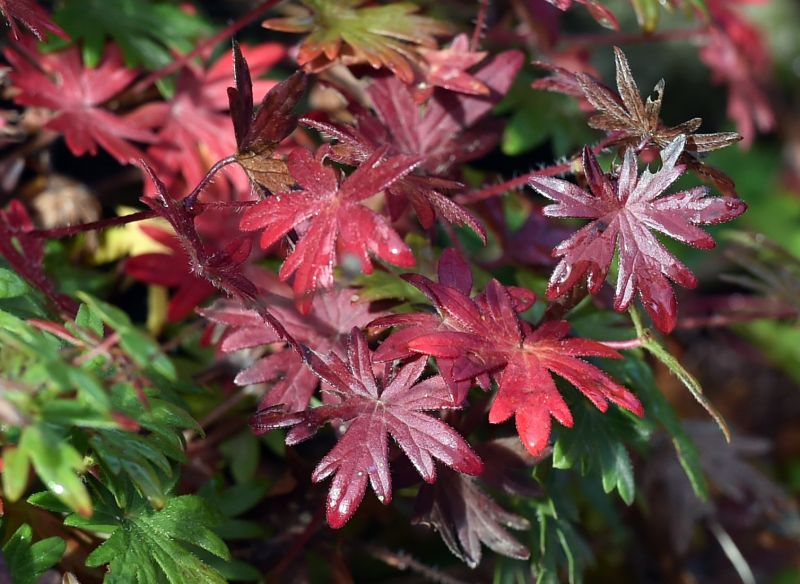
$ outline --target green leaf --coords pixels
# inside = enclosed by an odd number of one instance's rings
[[[28,291],[28,287],[24,280],[13,271],[5,268],[0,267],[0,298],[11,298],[23,295]]]
[[[91,438],[90,444],[106,470],[115,475],[125,474],[133,483],[141,494],[154,508],[162,508],[165,504],[165,491],[158,470],[169,478],[173,474],[171,465],[160,449],[155,446],[147,437],[136,434],[110,430],[99,432]]]
[[[259,461],[259,440],[249,429],[220,444],[219,450],[222,454],[229,462],[230,469],[233,476],[237,483],[245,483],[251,480],[254,476],[258,467]]]
[[[218,523],[218,519],[201,497],[187,495],[168,499],[164,508],[159,511],[152,510],[142,499],[135,500],[129,509],[119,509],[116,514],[118,527],[109,538],[87,558],[86,563],[89,567],[108,566],[105,584],[150,584],[158,582],[168,582],[172,584],[224,584],[225,580],[219,572],[200,559],[193,548],[199,548],[223,560],[231,559],[225,543],[211,530]]]
[[[25,427],[20,442],[19,447],[30,460],[36,472],[48,489],[71,508],[83,515],[92,515],[92,503],[85,486],[76,472],[83,470],[83,458],[63,437],[42,424]]]
[[[85,293],[78,293],[78,295],[102,320],[119,334],[121,347],[129,354],[136,364],[144,368],[151,368],[157,373],[170,380],[175,380],[177,376],[174,366],[169,359],[161,350],[158,344],[146,334],[134,327],[129,318],[121,309],[100,301]]]
[[[81,304],[75,319],[75,324],[81,328],[91,332],[98,337],[102,337],[104,333],[102,317],[87,304]]]
[[[535,504],[539,528],[539,539],[537,552],[534,567],[537,584],[560,584],[559,574],[566,570],[567,579],[570,584],[580,584],[583,580],[583,573],[593,559],[591,550],[585,541],[575,530],[565,510],[558,509],[553,498]]]
[[[51,537],[32,544],[32,531],[29,525],[22,524],[3,547],[3,556],[10,572],[12,581],[16,584],[34,584],[43,573],[59,562],[66,548],[66,542],[58,537]]]
[[[13,446],[6,446],[3,451],[3,466],[2,481],[4,497],[11,502],[15,502],[22,496],[27,485],[30,467],[29,459],[25,452],[17,447]]]
[[[634,501],[635,488],[632,462],[623,441],[625,434],[630,432],[629,428],[623,427],[624,419],[622,415],[614,416],[614,412],[603,413],[581,401],[572,406],[574,425],[572,429],[560,429],[553,453],[553,467],[560,469],[570,469],[579,464],[582,475],[597,468],[600,472],[604,491],[609,493],[616,489],[625,503],[629,505]]]
[[[201,17],[188,13],[173,3],[148,0],[68,0],[54,15],[54,19],[76,42],[81,41],[84,61],[90,67],[96,66],[102,57],[106,41],[110,36],[122,50],[126,64],[131,67],[139,66],[153,70],[169,64],[173,59],[173,51],[187,52],[193,49],[197,40],[209,33],[210,27]]]
[[[649,366],[638,358],[628,358],[623,361],[608,361],[602,367],[618,381],[635,392],[642,402],[646,416],[659,422],[670,435],[681,464],[690,481],[695,494],[703,500],[707,500],[709,496],[707,481],[700,462],[696,446],[686,432],[674,409],[656,385],[655,379]]]
[[[411,303],[425,303],[427,299],[419,290],[401,278],[399,274],[381,271],[376,271],[368,275],[360,275],[355,278],[354,284],[361,287],[358,293],[359,298],[365,301],[389,300],[402,300]]]

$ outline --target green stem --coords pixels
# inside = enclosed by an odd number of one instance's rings
[[[642,346],[646,350],[668,368],[682,383],[689,391],[695,399],[709,414],[720,428],[727,441],[731,442],[731,435],[729,427],[720,413],[706,397],[700,384],[695,377],[684,368],[677,359],[668,352],[655,338],[650,330],[644,325],[640,312],[634,307],[630,307],[629,313]]]

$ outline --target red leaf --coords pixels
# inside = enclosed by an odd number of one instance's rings
[[[439,318],[424,317],[414,321],[410,315],[377,319],[372,326],[399,326],[405,329],[389,338],[376,353],[376,358],[383,360],[402,347],[391,341],[393,336],[401,334],[407,351],[434,356],[458,403],[465,398],[464,382],[488,373],[498,383],[498,391],[489,414],[490,423],[500,423],[515,415],[518,433],[528,451],[534,456],[546,449],[550,433],[551,416],[566,426],[572,426],[572,417],[566,403],[558,391],[551,375],[555,374],[574,384],[600,411],[606,411],[609,401],[641,416],[642,408],[636,397],[581,357],[620,357],[616,352],[595,341],[566,337],[570,326],[564,321],[546,323],[536,328],[517,317],[520,306],[516,305],[508,289],[495,280],[491,281],[483,294],[471,299],[467,292],[442,284],[453,263],[452,257],[446,257],[439,284],[418,276],[408,279],[429,297],[439,313]]]
[[[37,4],[36,0],[0,0],[0,10],[7,19],[14,38],[20,40],[20,35],[15,20],[20,22],[26,27],[40,40],[44,41],[48,32],[69,41],[69,36],[51,20],[47,12]]]
[[[119,49],[110,44],[102,62],[95,68],[85,68],[82,63],[78,46],[54,53],[43,54],[36,52],[35,42],[27,38],[5,49],[4,54],[14,69],[9,75],[12,84],[20,93],[13,98],[17,104],[47,108],[56,113],[45,127],[63,134],[70,151],[77,156],[97,153],[98,147],[102,147],[123,164],[134,162],[143,158],[143,154],[129,141],[152,142],[155,136],[127,117],[116,115],[100,106],[126,88],[137,75],[136,71],[124,67]]]
[[[486,86],[489,91],[484,95],[470,95],[436,91],[424,108],[418,107],[410,88],[395,77],[378,78],[369,86],[368,93],[374,109],[374,115],[362,109],[355,109],[356,127],[332,125],[305,118],[302,123],[336,139],[339,143],[332,148],[332,158],[352,166],[364,160],[379,148],[388,147],[390,154],[403,154],[422,158],[417,173],[396,182],[387,191],[391,213],[394,220],[411,204],[422,226],[430,229],[436,215],[451,223],[468,226],[485,240],[485,230],[479,220],[467,210],[445,196],[443,192],[462,188],[462,184],[441,177],[451,174],[460,163],[480,158],[494,147],[499,139],[501,128],[491,120],[483,120],[507,92],[523,63],[523,55],[516,51],[508,51],[498,55],[474,74],[474,79]]]
[[[776,118],[765,88],[769,73],[773,68],[768,50],[759,30],[730,5],[738,2],[715,0],[708,0],[708,7],[712,20],[706,44],[700,51],[700,57],[712,72],[714,82],[728,85],[728,115],[734,120],[743,139],[743,147],[750,147],[757,132],[769,132],[775,128]]]
[[[340,183],[336,170],[328,166],[305,149],[294,150],[288,160],[289,170],[303,190],[277,194],[248,209],[241,219],[241,229],[249,231],[261,231],[261,247],[266,249],[295,228],[301,232],[299,240],[281,268],[280,276],[283,281],[294,275],[293,287],[301,313],[310,311],[313,294],[316,290],[333,286],[333,266],[346,257],[354,259],[366,274],[372,271],[371,253],[394,265],[408,267],[414,264],[414,255],[384,218],[360,203],[388,187],[411,171],[420,161],[409,156],[384,157],[386,148],[377,151],[352,174]]]
[[[619,248],[620,260],[614,307],[619,311],[627,309],[637,292],[657,327],[664,332],[672,331],[676,323],[677,304],[669,279],[685,287],[695,287],[695,276],[661,244],[650,230],[655,230],[698,248],[709,249],[715,245],[711,236],[697,226],[727,222],[742,214],[747,208],[745,202],[734,198],[708,197],[707,189],[699,187],[662,197],[665,190],[684,173],[685,166],[676,164],[686,144],[686,136],[680,136],[662,151],[663,166],[655,175],[646,170],[639,178],[635,153],[632,148],[627,149],[617,182],[604,174],[591,151],[584,148],[583,162],[591,193],[561,179],[538,177],[530,179],[531,187],[558,204],[545,207],[545,214],[552,217],[577,217],[593,220],[553,250],[553,255],[563,258],[552,274],[547,294],[552,299],[564,294],[586,275],[591,293],[597,293],[603,285],[616,249]]]
[[[469,38],[463,33],[456,36],[449,47],[439,50],[423,49],[419,50],[428,66],[424,67],[425,81],[428,86],[427,90],[422,92],[423,101],[432,95],[433,87],[440,87],[455,92],[473,95],[488,95],[490,91],[486,84],[469,73],[469,69],[484,59],[489,53],[469,50]]]
[[[29,233],[34,229],[34,225],[23,204],[18,199],[12,199],[6,209],[0,211],[0,254],[11,266],[18,273],[32,286],[39,290],[56,306],[63,312],[71,316],[77,312],[77,303],[71,298],[58,292],[52,281],[48,278],[44,270],[45,240],[33,236]]]
[[[318,482],[332,476],[327,505],[327,519],[331,527],[338,528],[345,524],[353,514],[363,498],[368,482],[382,503],[388,504],[392,498],[391,480],[388,456],[388,435],[392,436],[400,448],[426,482],[433,483],[436,477],[434,458],[460,472],[478,476],[482,471],[482,463],[463,438],[451,426],[424,412],[454,407],[445,383],[439,375],[417,382],[425,367],[425,361],[419,359],[398,368],[392,377],[375,376],[373,358],[361,330],[353,329],[349,342],[346,361],[334,353],[323,358],[312,351],[308,355],[309,365],[340,399],[341,403],[318,407],[308,412],[308,424],[316,428],[331,420],[342,420],[349,425],[336,445],[319,463],[312,474],[312,481]],[[286,436],[288,444],[307,436],[307,431],[301,425]]]
[[[305,318],[297,312],[291,301],[291,291],[285,284],[275,281],[269,283],[269,290],[261,287],[260,296],[294,339],[320,353],[335,353],[341,357],[346,355],[344,340],[353,327],[362,327],[381,313],[371,311],[367,303],[353,301],[354,291],[349,289],[328,291],[315,297],[309,315]],[[235,381],[239,386],[260,383],[272,383],[271,387],[260,403],[260,410],[283,403],[286,411],[293,412],[304,410],[320,381],[305,365],[296,351],[284,344],[273,348],[269,354],[257,360],[238,374]],[[202,316],[227,328],[220,345],[223,352],[230,353],[276,343],[279,339],[277,333],[254,310],[243,308],[240,302],[220,301],[201,312]]]
[[[616,30],[619,29],[619,24],[614,14],[599,0],[547,0],[549,2],[563,11],[570,9],[574,2],[585,6],[595,20],[604,27]]]
[[[230,119],[227,89],[231,81],[230,56],[218,59],[213,65],[203,68],[192,64],[183,68],[177,82],[175,94],[169,101],[157,101],[146,104],[133,112],[129,118],[144,127],[157,131],[156,141],[146,152],[171,191],[181,185],[194,186],[200,182],[208,170],[215,162],[236,152],[237,144]],[[284,57],[285,49],[277,43],[266,43],[256,48],[245,47],[244,51],[254,66],[254,75],[261,75]],[[227,198],[236,193],[249,194],[249,181],[239,171],[228,175],[236,188],[230,189],[229,181],[219,181],[215,184]],[[260,91],[266,91],[275,84],[271,81],[257,81],[256,88]]]
[[[190,315],[196,307],[214,294],[215,288],[205,279],[195,274],[192,270],[189,258],[177,237],[162,229],[143,225],[138,227],[154,240],[169,248],[171,253],[161,253],[157,252],[141,254],[128,259],[125,264],[125,272],[135,279],[147,283],[176,289],[168,306],[167,319],[173,323]]]

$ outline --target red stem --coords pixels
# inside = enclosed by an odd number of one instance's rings
[[[232,36],[264,14],[282,0],[267,0],[249,11],[220,31],[199,44],[191,51],[179,57],[174,61],[163,67],[149,74],[133,87],[135,92],[141,91],[163,78],[179,70],[193,59],[218,43]]]
[[[463,205],[482,201],[497,196],[501,195],[510,190],[518,189],[525,186],[530,178],[538,176],[553,176],[565,173],[571,169],[572,163],[569,162],[530,172],[512,179],[480,189],[480,190],[453,197],[456,202]]]
[[[119,217],[109,218],[87,223],[51,229],[41,229],[33,230],[28,234],[33,237],[49,239],[62,238],[84,232],[97,230],[144,220],[156,217],[157,213],[152,210],[146,210]],[[254,205],[257,201],[216,202],[208,203],[200,203],[196,201],[197,197],[212,181],[215,175],[226,166],[237,161],[234,155],[220,160],[211,167],[201,181],[185,199],[190,206],[198,206],[202,208],[243,207]]]
[[[324,517],[324,506],[319,505],[313,517],[306,527],[294,539],[291,546],[284,555],[282,559],[272,571],[268,575],[267,581],[272,582],[282,581],[279,577],[286,571],[303,551],[314,534],[319,529]]]
[[[510,190],[514,190],[525,186],[530,178],[534,177],[549,176],[555,176],[569,172],[572,168],[573,161],[578,157],[575,155],[567,162],[533,171],[503,182],[485,187],[481,189],[454,197],[455,202],[464,205],[479,202],[497,196],[501,195]],[[592,152],[596,155],[617,139],[618,135],[613,134],[608,136],[592,148]]]
[[[469,46],[469,50],[474,52],[479,48],[481,36],[486,25],[486,18],[488,10],[490,4],[490,0],[479,0],[479,9],[474,29]]]
[[[39,229],[33,230],[29,233],[32,237],[48,239],[54,239],[66,237],[84,232],[102,229],[110,227],[144,220],[152,218],[157,215],[154,211],[148,210],[134,213],[118,217],[103,219],[97,221],[58,228],[48,229]]]

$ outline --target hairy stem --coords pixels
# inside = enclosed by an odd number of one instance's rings
[[[476,51],[480,45],[480,40],[483,34],[483,32],[486,26],[486,19],[491,0],[479,0],[479,8],[472,36],[470,40],[469,49],[471,51]]]
[[[500,183],[487,186],[475,191],[453,197],[456,202],[463,205],[482,201],[525,186],[531,177],[542,177],[555,176],[573,171],[573,164],[580,158],[577,154],[566,162],[539,169]],[[591,152],[598,154],[616,140],[617,136],[612,134],[593,147]]]

